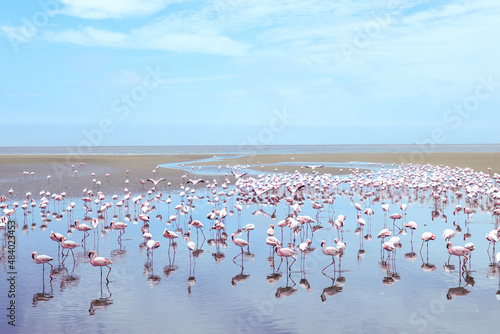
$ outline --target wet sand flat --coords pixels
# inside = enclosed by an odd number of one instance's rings
[[[310,164],[328,162],[367,162],[388,164],[412,162],[422,164],[443,165],[453,167],[467,167],[487,173],[490,166],[492,173],[500,173],[500,152],[468,152],[466,153],[366,153],[342,154],[261,154],[242,156],[234,155],[234,158],[214,159],[212,155],[204,154],[164,155],[4,155],[0,156],[0,192],[4,194],[11,188],[19,195],[29,191],[36,191],[48,189],[58,189],[59,192],[64,191],[69,195],[80,195],[85,187],[94,179],[117,191],[127,188],[132,192],[150,188],[152,184],[148,182],[143,186],[140,181],[152,178],[164,177],[177,188],[186,172],[179,169],[157,168],[158,165],[173,163],[185,163],[188,167],[190,162],[205,159],[209,161],[194,163],[199,166],[251,165],[256,170],[263,164],[262,170],[268,172],[275,170],[279,172],[300,170],[304,163]],[[321,168],[320,173],[339,173],[339,168]],[[24,171],[35,174],[33,175],[23,175]],[[274,166],[278,163],[287,163],[287,165]],[[203,171],[198,169],[197,174],[203,175]],[[188,171],[188,177],[193,177]],[[106,173],[111,174],[107,179]],[[125,170],[129,170],[128,177]],[[129,180],[128,185],[124,180]],[[83,161],[85,165],[79,165]],[[153,170],[158,171],[154,175]],[[343,174],[348,172],[344,169]],[[78,173],[74,174],[75,169]]]
[[[346,162],[356,161],[388,164],[413,163],[422,164],[441,165],[452,167],[459,167],[463,168],[468,167],[478,171],[488,172],[488,167],[491,167],[491,173],[500,173],[500,152],[467,152],[463,153],[361,153],[345,154],[341,153],[335,154],[271,154],[237,157],[233,159],[222,160],[217,162],[205,162],[198,165],[215,165],[219,164],[240,165],[251,165],[256,164],[271,165],[277,163],[286,162],[291,164],[288,166],[280,166],[277,171],[292,171],[304,165],[299,163]],[[274,170],[274,167],[264,167],[266,171]],[[328,169],[322,169],[323,172]]]

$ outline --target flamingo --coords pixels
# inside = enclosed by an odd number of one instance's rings
[[[391,252],[395,250],[395,246],[393,242],[389,241],[387,241],[382,244],[382,248],[388,251],[388,255],[386,261],[388,260],[390,256],[390,252]]]
[[[245,225],[242,229],[242,231],[247,232],[247,242],[249,242],[249,235],[250,231],[255,229],[255,228],[254,224],[249,224]]]
[[[120,230],[120,234],[118,238],[119,240],[125,232],[125,228],[129,226],[126,223],[122,222],[117,222],[111,221],[110,224],[111,228],[115,230]]]
[[[450,241],[451,238],[455,236],[455,231],[454,231],[451,229],[445,229],[442,236],[442,239],[444,239],[448,241]]]
[[[291,267],[296,260],[297,259],[292,256],[298,254],[295,250],[288,248],[283,248],[279,245],[277,245],[275,246],[276,252],[281,259],[280,264],[278,268],[278,271],[283,261],[283,257],[285,257],[287,260],[287,269],[289,270],[292,268]],[[288,267],[288,259],[289,257],[293,258],[294,261]]]
[[[63,249],[68,249],[66,257],[69,255],[69,250],[71,250],[73,256],[74,262],[75,260],[73,249],[79,247],[80,245],[75,242],[70,240],[66,240],[66,239],[63,235],[60,239],[60,244]],[[65,259],[64,257],[63,261],[64,263],[64,259]]]
[[[197,234],[199,229],[202,232],[204,239],[205,237],[203,230],[204,225],[198,220],[192,220],[190,223],[191,225],[197,229]]]
[[[302,256],[302,258],[305,258],[305,255],[308,251],[312,241],[310,239],[306,239],[306,241],[299,244],[298,248],[301,252]]]
[[[268,236],[266,239],[266,244],[272,246],[270,247],[275,248],[276,245],[281,245],[281,243],[276,237],[272,236]],[[274,256],[274,251],[273,253],[273,258]]]
[[[234,171],[231,171],[231,172],[236,179],[239,179],[245,175],[247,175],[247,173],[245,172],[239,174]]]
[[[394,213],[389,216],[390,219],[393,219],[393,227],[395,227],[395,226],[399,228],[400,227],[395,225],[395,221],[398,220],[402,218],[402,215],[399,213]]]
[[[50,236],[49,236],[51,240],[58,242],[58,254],[60,250],[60,241],[63,236],[63,238],[65,237],[61,234],[56,232],[51,231],[51,232]]]
[[[340,241],[340,239],[339,238],[335,238],[334,241],[336,244],[337,249],[341,252],[343,252],[346,248],[346,244],[344,242]]]
[[[150,250],[151,252],[152,257],[153,257],[153,253],[154,249],[156,249],[160,247],[160,243],[159,241],[155,241],[152,239],[151,239],[146,243],[148,250],[148,257],[149,255]]]
[[[198,183],[202,183],[206,182],[202,179],[190,179],[185,183],[190,183],[194,185],[194,186],[196,190],[196,186]]]
[[[413,221],[411,221],[407,223],[404,223],[404,227],[406,227],[410,228],[411,232],[411,240],[412,242],[413,235],[413,231],[416,230],[417,230],[417,223]]]
[[[462,246],[453,246],[451,242],[447,242],[446,248],[448,249],[449,257],[448,263],[452,255],[454,255],[459,257],[459,266],[461,263],[461,257],[464,256],[464,264],[467,259],[467,255],[472,251]]]
[[[83,242],[85,238],[89,236],[89,232],[88,231],[92,229],[89,225],[85,224],[80,224],[79,220],[75,220],[75,226],[78,231],[80,231],[84,232],[84,236],[82,240],[82,242]]]
[[[149,178],[151,179],[147,179],[147,181],[149,181],[153,183],[155,187],[162,181],[166,181],[166,179],[164,178],[159,178],[155,180],[156,179]]]
[[[489,253],[489,249],[492,244],[493,244],[493,254],[495,251],[495,243],[498,242],[498,232],[497,230],[493,230],[488,233],[487,233],[485,237],[489,242],[488,248],[487,250]]]
[[[322,240],[320,245],[324,254],[332,257],[332,262],[328,265],[322,269],[322,272],[327,268],[336,262],[334,257],[339,255],[341,253],[339,249],[335,247],[325,247],[326,245],[326,241]]]
[[[43,276],[41,277],[44,277],[44,267],[45,263],[49,264],[51,267],[50,276],[52,280],[52,273],[53,265],[48,261],[51,261],[55,260],[51,257],[47,255],[36,255],[38,254],[36,251],[32,253],[32,258],[34,263],[40,264],[40,262],[43,266]]]
[[[105,266],[109,268],[108,274],[106,278],[107,282],[109,282],[109,276],[111,269],[112,268],[108,266],[111,264],[113,264],[114,263],[110,260],[106,258],[102,257],[95,257],[95,252],[90,250],[88,255],[90,259],[90,263],[94,266],[99,266],[101,270],[101,282],[102,280],[102,267]]]
[[[235,238],[236,234],[233,233],[232,236],[232,240],[235,245],[241,248],[241,253],[237,255],[233,258],[233,262],[235,258],[241,255],[243,255],[244,252],[243,247],[251,245],[248,242],[243,239],[239,238]]]
[[[168,230],[166,227],[163,233],[163,236],[168,239],[171,240],[176,239],[174,238],[179,238],[179,237],[176,233],[172,231],[168,231]]]
[[[191,241],[191,233],[189,230],[187,234],[188,236],[188,240],[187,245],[186,243],[188,249],[190,253],[190,264],[191,266],[191,261],[192,253],[196,248],[195,242]]]
[[[424,242],[427,242],[427,249],[428,247],[428,242],[431,240],[435,240],[436,238],[436,236],[430,232],[424,232],[421,237],[422,243],[420,251],[420,253],[423,247]]]

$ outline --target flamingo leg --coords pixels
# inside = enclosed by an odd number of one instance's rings
[[[322,272],[328,268],[330,266],[335,263],[334,257],[332,257],[332,262],[324,268],[323,267]]]
[[[109,269],[106,279],[108,283],[109,281],[109,275],[111,270],[111,266],[110,268],[107,264],[107,266]],[[101,269],[102,271],[102,266]]]
[[[283,261],[283,259],[284,258],[280,257],[281,258],[280,265],[279,265],[277,270],[279,271],[280,268]]]
[[[244,252],[242,246],[241,248],[241,253],[237,254],[233,259],[234,260],[239,256],[241,255],[242,256]]]

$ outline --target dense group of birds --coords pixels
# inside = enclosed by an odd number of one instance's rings
[[[371,241],[372,219],[374,214],[383,216],[383,226],[372,226],[381,229],[376,236],[380,241],[381,261],[388,264],[391,256],[409,232],[412,244],[414,231],[422,229],[412,218],[408,205],[415,201],[432,203],[431,220],[440,219],[447,221],[447,214],[464,215],[466,226],[475,212],[490,213],[492,217],[492,228],[485,236],[493,249],[500,236],[500,190],[497,186],[500,175],[475,171],[469,168],[410,164],[394,165],[387,168],[382,165],[368,164],[365,169],[350,168],[348,174],[319,173],[323,165],[303,166],[301,171],[278,173],[251,172],[246,166],[225,166],[228,171],[213,179],[188,179],[188,174],[183,175],[178,189],[173,181],[159,176],[159,167],[153,171],[154,177],[146,180],[134,180],[144,186],[149,182],[153,187],[135,196],[126,187],[121,195],[104,193],[101,189],[106,185],[96,179],[96,173],[91,173],[92,184],[83,190],[83,198],[68,200],[65,193],[52,193],[42,190],[37,195],[26,193],[20,205],[14,201],[14,189],[0,196],[0,207],[3,211],[0,221],[5,246],[8,222],[22,215],[24,219],[23,231],[28,231],[27,216],[38,206],[41,218],[40,230],[45,230],[52,219],[60,221],[67,215],[68,226],[65,237],[60,224],[55,226],[49,237],[58,244],[57,258],[61,252],[63,263],[71,252],[74,261],[73,249],[79,247],[94,232],[94,247],[98,248],[99,237],[113,230],[119,231],[118,243],[132,224],[141,224],[133,233],[141,232],[149,258],[162,243],[150,231],[151,224],[165,224],[162,235],[168,242],[168,251],[177,249],[177,241],[183,239],[191,258],[197,258],[197,245],[191,238],[192,233],[210,233],[209,243],[217,246],[216,261],[221,261],[225,256],[219,249],[227,247],[228,239],[241,251],[234,254],[233,261],[241,256],[242,266],[246,248],[252,243],[265,243],[270,246],[270,265],[279,272],[283,263],[286,262],[285,272],[291,271],[299,255],[304,256],[314,251],[317,243],[328,260],[323,272],[345,254],[344,231],[354,230],[361,240]],[[459,267],[464,270],[475,247],[468,229],[463,235],[463,245],[453,245],[455,235],[463,230],[457,223],[443,231],[443,252],[459,257]],[[324,227],[318,218],[322,212],[328,212],[328,221],[335,237],[330,246],[326,240],[314,241],[314,234]],[[254,215],[264,214],[269,222],[264,226],[252,224],[241,225],[241,210],[255,207]],[[105,257],[97,256],[98,249],[88,251],[89,263],[100,268],[108,267],[107,278],[108,282],[113,261]],[[51,266],[50,279],[52,274],[54,255],[40,255],[34,250],[32,254],[33,263]],[[350,199],[353,208],[348,212],[335,212],[335,200],[343,195]],[[429,231],[422,230],[420,250],[438,237]],[[204,213],[195,212],[197,201],[205,200],[212,209]],[[266,229],[266,239],[249,240],[254,229]],[[317,212],[316,218],[301,213],[305,206]],[[82,241],[69,240],[75,230],[81,233]],[[500,265],[500,253],[492,257],[492,265]],[[124,174],[125,187],[130,183],[128,169]],[[85,177],[82,173],[78,174],[73,164],[71,171],[75,177]],[[161,216],[160,206],[166,208],[168,217]],[[264,207],[274,208],[274,213],[265,213]],[[276,269],[274,257],[279,257],[280,262]],[[81,217],[72,216],[78,208]],[[37,226],[33,219],[32,228]],[[275,210],[281,205],[282,210]]]

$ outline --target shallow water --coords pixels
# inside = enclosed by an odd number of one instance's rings
[[[10,276],[6,238],[2,236],[2,251],[0,288],[3,312],[0,331],[22,333],[56,331],[64,333],[108,333],[114,330],[140,331],[145,329],[178,333],[188,332],[257,333],[263,332],[286,333],[315,332],[331,328],[337,331],[381,333],[388,331],[417,333],[426,331],[446,333],[469,331],[488,331],[497,327],[494,321],[500,307],[498,298],[499,280],[496,267],[491,265],[493,253],[484,237],[496,224],[485,203],[479,203],[468,223],[464,214],[452,215],[456,203],[452,198],[439,214],[448,216],[447,223],[440,217],[432,219],[433,204],[428,190],[417,199],[414,193],[399,191],[395,193],[381,192],[379,200],[374,203],[366,202],[376,213],[360,232],[356,233],[356,210],[353,203],[361,202],[358,194],[349,192],[345,185],[338,190],[332,207],[327,206],[318,214],[307,197],[314,198],[314,189],[306,189],[301,215],[310,215],[322,228],[308,235],[315,250],[301,259],[300,255],[288,271],[285,261],[278,271],[279,257],[275,256],[275,267],[269,259],[270,249],[265,243],[267,228],[288,216],[290,207],[282,200],[277,207],[264,204],[251,204],[226,219],[227,243],[216,245],[210,241],[217,237],[205,215],[213,209],[205,198],[194,201],[195,209],[190,215],[205,224],[204,235],[191,227],[191,237],[200,251],[197,258],[191,258],[184,239],[176,239],[177,247],[173,249],[162,235],[164,228],[188,230],[189,215],[180,215],[177,223],[168,226],[167,219],[181,199],[178,190],[169,192],[161,182],[158,190],[163,192],[163,201],[170,195],[173,204],[159,203],[143,193],[157,209],[150,213],[150,233],[162,244],[148,260],[140,229],[142,222],[133,222],[141,210],[130,205],[131,220],[120,242],[118,231],[110,231],[104,236],[91,234],[80,247],[61,264],[56,243],[48,238],[51,231],[67,234],[68,227],[76,219],[82,221],[85,216],[82,199],[68,197],[59,206],[51,200],[48,226],[43,229],[39,207],[25,217],[20,207],[16,213],[15,298],[8,297],[9,286],[6,277]],[[391,203],[391,213],[400,212],[399,203],[408,203],[407,215],[402,220],[418,222],[418,231],[401,235],[402,245],[386,262],[387,252],[381,252],[381,242],[376,237],[385,222],[392,230],[392,221],[383,217],[381,202]],[[462,230],[451,240],[458,245],[471,241],[477,246],[463,272],[455,256],[447,267],[448,255],[445,241],[439,238],[445,228],[458,229]],[[100,281],[100,269],[89,264],[88,250],[98,250],[99,255],[113,259],[109,285]],[[242,256],[237,256],[241,251],[230,239],[230,234],[249,222],[257,226],[250,234],[250,245]],[[321,252],[320,241],[325,240],[328,246],[334,245],[333,239],[340,236],[347,245],[344,255],[322,273],[332,259]],[[49,280],[47,264],[43,281],[41,265],[32,262],[31,253],[35,251],[54,257],[54,280]],[[6,324],[6,308],[10,300],[16,300],[16,330]],[[425,231],[431,231],[438,237],[420,252],[420,235]],[[55,212],[61,213],[72,200],[77,203],[71,218],[67,212],[58,222],[51,214]],[[340,214],[348,216],[342,233],[329,224]],[[114,208],[109,209],[107,218],[100,223],[99,231],[112,220],[115,213],[121,217],[126,213]],[[68,239],[80,242],[84,234],[75,229]],[[207,196],[207,189],[201,185],[195,193],[200,197]],[[285,244],[291,241],[289,229],[284,230]],[[102,187],[109,203],[112,193]],[[235,198],[228,200],[227,207],[232,210]],[[275,227],[276,236],[281,240],[281,229]],[[364,238],[368,233],[374,237],[370,242]],[[471,237],[464,242],[464,233],[470,233]],[[227,192],[235,186],[232,178]],[[453,296],[464,291],[466,296]],[[154,217],[158,214],[162,215],[161,221]]]

